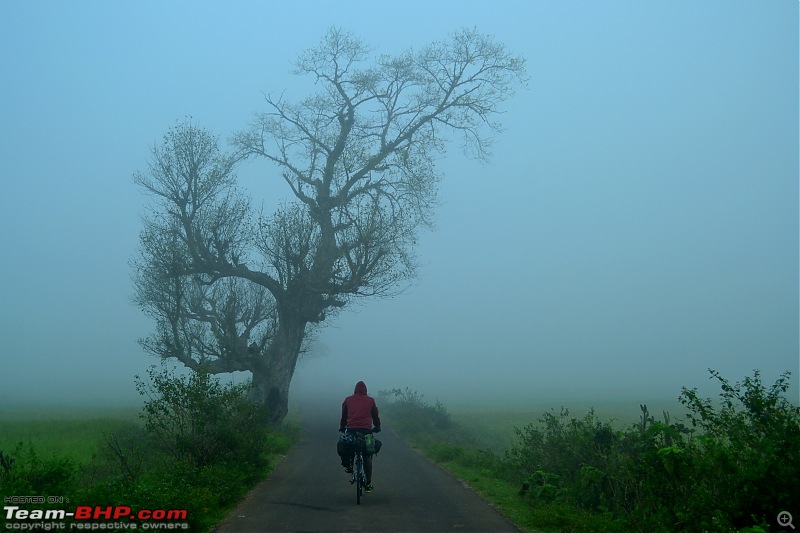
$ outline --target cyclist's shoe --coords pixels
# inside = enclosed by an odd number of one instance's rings
[[[373,490],[373,485],[371,484],[367,484],[365,487],[365,492],[367,493],[371,493]]]

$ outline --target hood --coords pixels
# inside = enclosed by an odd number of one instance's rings
[[[360,381],[355,385],[354,394],[362,394],[366,395],[367,393],[367,388],[366,384],[362,381]]]

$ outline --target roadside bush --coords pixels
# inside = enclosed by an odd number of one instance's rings
[[[19,443],[11,452],[0,452],[0,494],[7,496],[12,495],[39,495],[66,494],[74,489],[78,480],[79,468],[72,459],[57,456],[48,458],[41,458],[32,444]]]
[[[445,430],[451,427],[452,423],[450,415],[443,404],[437,400],[433,406],[424,401],[424,395],[407,388],[403,389],[395,388],[389,392],[383,391],[379,394],[388,401],[389,410],[400,420],[414,420],[416,425],[423,428],[439,430]]]
[[[765,527],[781,510],[793,508],[797,503],[795,483],[800,476],[800,418],[797,408],[785,399],[790,374],[786,373],[769,389],[762,384],[759,372],[733,385],[711,369],[712,378],[719,380],[722,390],[719,408],[711,399],[699,399],[696,389],[684,389],[679,399],[690,411],[691,428],[663,413],[663,421],[656,421],[643,404],[640,422],[625,431],[614,431],[609,425],[598,420],[592,410],[583,418],[571,418],[564,408],[559,414],[546,413],[538,426],[532,424],[518,431],[518,443],[507,453],[507,460],[514,464],[523,479],[521,492],[535,504],[559,501],[597,512],[624,518],[632,529],[642,531],[734,531],[748,527]]]
[[[154,451],[153,441],[141,425],[131,423],[131,425],[110,433],[103,433],[101,442],[90,463],[84,466],[82,474],[84,485],[88,486],[107,478],[118,477],[130,483],[135,482],[143,472],[154,464],[157,455]]]
[[[716,526],[739,528],[764,522],[771,523],[780,511],[797,507],[797,481],[800,477],[800,408],[787,400],[785,394],[789,387],[790,372],[785,372],[770,388],[763,385],[759,371],[733,385],[714,370],[709,370],[711,377],[719,382],[722,391],[717,402],[699,397],[696,389],[683,389],[679,400],[692,411],[688,420],[700,432],[693,442],[694,487],[686,511],[699,520],[708,515],[703,509],[717,508]]]
[[[680,530],[689,520],[682,508],[690,493],[694,473],[691,467],[692,455],[689,446],[690,430],[681,422],[673,422],[669,414],[664,411],[662,421],[657,421],[649,412],[646,405],[641,405],[640,421],[624,432],[619,432],[619,442],[607,453],[608,473],[604,492],[607,505],[604,509],[618,516],[623,516],[639,530]]]
[[[137,389],[146,399],[143,414],[146,431],[154,440],[159,449],[174,460],[186,460],[192,465],[199,468],[215,463],[246,463],[257,468],[265,466],[264,444],[267,434],[265,413],[245,397],[250,386],[229,384],[223,387],[218,380],[206,373],[193,372],[186,376],[177,376],[164,367],[159,371],[155,366],[148,370],[150,381],[144,381],[137,377]]]
[[[611,453],[620,443],[621,435],[612,429],[610,423],[601,421],[592,409],[582,418],[570,418],[568,409],[562,408],[558,414],[553,411],[544,414],[539,426],[531,424],[522,429],[516,429],[519,442],[508,451],[507,460],[515,467],[522,485],[521,493],[531,498],[534,503],[540,501],[572,501],[596,510],[608,510],[611,487],[609,483],[609,471],[614,465],[610,460]]]
[[[422,448],[427,448],[435,443],[454,444],[463,444],[464,432],[452,431],[457,428],[444,405],[437,400],[434,405],[426,403],[423,395],[408,388],[402,389],[396,388],[389,391],[380,391],[378,395],[380,399],[382,417],[387,420],[415,446]],[[442,449],[437,452],[447,455],[458,453],[451,449]]]
[[[146,399],[141,417],[145,425],[140,430],[105,436],[106,444],[95,462],[95,475],[98,470],[107,474],[87,489],[83,497],[100,505],[118,503],[140,508],[164,508],[187,509],[191,530],[205,531],[257,481],[263,478],[269,465],[269,454],[285,452],[292,443],[292,435],[268,431],[263,411],[247,399],[248,385],[223,385],[214,377],[201,373],[178,376],[163,367],[150,367],[147,381],[136,376],[137,389]]]
[[[544,469],[572,481],[577,481],[579,471],[582,466],[589,465],[595,467],[602,467],[604,453],[616,439],[616,435],[607,423],[600,421],[592,409],[582,418],[570,418],[568,409],[562,408],[561,413],[548,412],[540,420],[543,427],[539,429],[531,424],[523,430],[517,430],[518,435],[526,445],[512,448],[511,455],[522,465],[527,466],[526,471],[535,466],[534,470]]]

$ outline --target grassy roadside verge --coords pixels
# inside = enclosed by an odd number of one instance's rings
[[[1,420],[0,425],[3,437],[0,446],[0,498],[19,496],[49,496],[63,499],[66,503],[47,505],[47,509],[74,510],[76,505],[102,506],[123,505],[136,509],[187,509],[191,531],[207,531],[222,520],[255,485],[267,477],[274,466],[300,438],[300,426],[288,421],[282,428],[271,431],[263,440],[263,458],[259,465],[246,463],[240,468],[232,464],[211,464],[198,468],[165,456],[156,451],[146,452],[148,457],[142,458],[145,437],[141,426],[129,420],[109,417],[97,420],[77,418],[71,421],[42,419],[32,422]],[[134,471],[128,471],[124,463],[132,459]],[[6,518],[3,514],[0,518],[0,529],[6,528]],[[39,505],[21,505],[21,509],[43,508]]]
[[[300,438],[300,426],[290,421],[277,428],[266,428],[264,415],[246,399],[244,386],[225,386],[205,375],[182,377],[155,372],[149,382],[141,382],[147,398],[140,418],[126,414],[102,416],[95,413],[86,418],[75,416],[67,419],[33,416],[27,420],[20,416],[0,420],[0,497],[54,497],[52,504],[14,501],[22,511],[51,510],[74,511],[77,506],[126,506],[136,513],[140,510],[186,510],[186,516],[169,525],[169,529],[207,531],[224,518],[249,490],[266,477],[276,463]],[[4,513],[0,518],[0,529],[15,529],[28,524],[22,515],[8,519]],[[133,525],[137,522],[123,520],[122,525]]]
[[[508,517],[521,529],[530,533],[545,532],[628,531],[623,524],[604,517],[598,517],[566,504],[553,502],[535,507],[528,505],[520,495],[520,487],[505,479],[498,478],[491,466],[480,466],[487,460],[472,450],[459,450],[461,457],[441,457],[440,452],[435,449],[423,453],[479,493],[501,512]]]
[[[780,530],[775,521],[781,511],[796,506],[795,480],[800,476],[800,408],[786,398],[790,374],[786,372],[771,387],[762,383],[758,372],[733,384],[712,370],[711,376],[720,383],[721,392],[716,400],[699,398],[696,389],[683,389],[679,398],[687,413],[684,419],[674,419],[667,411],[658,419],[642,404],[639,420],[620,430],[613,422],[600,420],[593,410],[577,418],[566,410],[545,412],[538,420],[516,430],[512,446],[502,453],[488,443],[497,432],[472,418],[469,427],[456,423],[442,404],[429,405],[417,392],[396,389],[384,395],[382,406],[387,420],[408,443],[477,490],[525,530],[545,532],[583,531],[606,532],[720,532],[761,533]],[[498,435],[498,440],[506,440],[508,435]]]
[[[384,394],[381,404],[384,422],[392,426],[405,442],[474,489],[524,531],[535,533],[572,531],[576,532],[595,531],[628,531],[612,520],[597,516],[559,502],[551,502],[533,507],[520,493],[521,483],[510,465],[506,464],[482,432],[486,428],[478,427],[468,428],[453,417],[441,403],[427,404],[421,395],[408,389],[404,390],[395,389],[391,394]],[[513,436],[501,435],[502,443],[513,441]]]

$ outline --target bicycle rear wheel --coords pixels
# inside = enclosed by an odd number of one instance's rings
[[[357,500],[357,504],[360,505],[361,501],[360,502],[363,491],[363,456],[359,453],[356,455],[354,469],[356,478]]]

